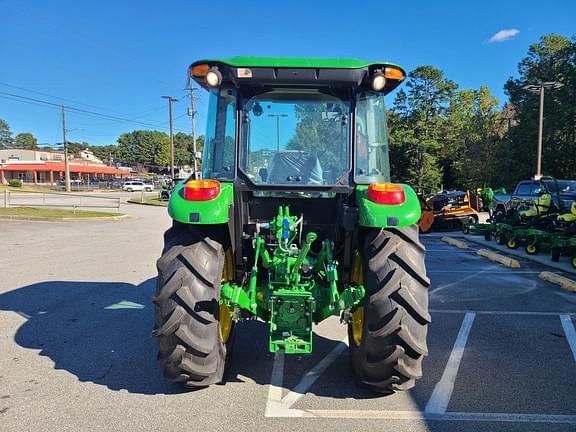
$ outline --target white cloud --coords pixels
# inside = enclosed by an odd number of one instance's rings
[[[502,42],[512,38],[521,32],[517,29],[513,28],[514,29],[507,29],[501,30],[496,33],[490,38],[488,42],[491,43],[498,42]]]

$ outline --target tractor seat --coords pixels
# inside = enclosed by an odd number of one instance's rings
[[[570,213],[566,213],[558,216],[557,220],[559,221],[568,222],[572,222],[576,221],[576,201],[573,201],[571,205],[571,209]]]
[[[299,151],[283,151],[275,154],[272,159],[266,183],[271,184],[294,185],[312,185],[316,184],[323,185],[323,172],[318,157],[311,153]]]
[[[549,212],[552,202],[552,197],[549,193],[545,193],[539,197],[529,209],[520,212],[520,216],[527,218],[531,218],[547,214]]]

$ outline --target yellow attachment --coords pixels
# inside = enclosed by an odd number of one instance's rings
[[[233,324],[232,313],[230,309],[224,304],[219,304],[219,337],[222,342],[225,343],[227,342],[231,333],[232,328]]]
[[[363,334],[364,318],[364,306],[358,306],[352,314],[351,322],[353,341],[357,347],[361,344]],[[362,259],[357,249],[354,253],[351,274],[351,282],[361,286],[364,282],[363,276]]]

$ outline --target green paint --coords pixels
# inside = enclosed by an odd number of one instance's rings
[[[234,197],[234,189],[232,183],[222,182],[220,194],[215,199],[207,201],[191,201],[183,199],[183,189],[185,186],[185,182],[180,182],[175,188],[171,195],[168,207],[169,215],[175,220],[182,223],[203,225],[227,223],[229,219],[229,208],[233,205]],[[197,221],[192,216],[194,214],[198,214]]]
[[[270,237],[276,239],[270,252],[264,237],[258,235],[253,239],[254,261],[247,284],[243,286],[227,283],[221,285],[221,302],[232,308],[237,307],[253,314],[270,323],[269,344],[269,351],[274,352],[282,351],[288,354],[304,354],[312,352],[312,325],[341,312],[349,313],[365,296],[364,286],[339,285],[338,263],[334,258],[334,243],[330,240],[323,240],[321,252],[316,257],[310,256],[311,246],[317,238],[317,233],[307,232],[301,245],[295,246],[303,222],[295,216],[291,216],[288,206],[280,206],[276,216],[268,223],[262,224],[261,230],[269,230]],[[259,274],[259,262],[264,270],[268,274]]]
[[[356,203],[359,209],[359,214],[360,218],[359,222],[360,226],[381,228],[394,227],[406,227],[417,223],[421,214],[420,204],[417,196],[414,190],[408,185],[402,184],[405,194],[406,200],[403,204],[395,205],[386,205],[375,203],[369,200],[367,195],[368,189],[368,185],[356,185]],[[397,225],[391,225],[388,218],[396,218]]]
[[[393,66],[402,69],[399,65],[384,61],[377,61],[371,62],[358,59],[346,58],[297,58],[240,56],[238,57],[200,60],[193,63],[192,66],[199,64],[208,64],[219,63],[234,67],[252,67],[275,68],[311,68],[334,69],[359,69],[366,68],[373,65],[380,65]]]

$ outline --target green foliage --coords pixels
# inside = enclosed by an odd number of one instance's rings
[[[408,74],[407,91],[402,90],[397,94],[390,117],[390,141],[392,160],[392,172],[395,180],[401,180],[413,185],[417,185],[418,192],[435,189],[439,187],[442,180],[442,169],[438,162],[438,158],[444,143],[442,131],[452,97],[457,86],[454,82],[445,79],[442,71],[431,66],[420,66]],[[403,178],[397,178],[400,172]]]
[[[538,129],[540,100],[538,94],[534,94],[523,88],[526,84],[535,84],[552,81],[561,82],[564,86],[559,89],[545,89],[542,166],[543,173],[560,178],[574,178],[576,174],[576,89],[576,34],[571,40],[562,36],[552,34],[541,37],[539,42],[531,45],[526,56],[518,65],[519,78],[509,78],[505,85],[505,89],[510,99],[510,103],[514,110],[513,122],[508,136],[510,153],[507,159],[508,163],[502,168],[510,173],[504,184],[511,187],[516,180],[534,175],[536,168]]]
[[[8,185],[11,187],[20,188],[22,187],[22,181],[19,179],[12,179],[8,181]]]
[[[336,115],[332,118],[327,119],[323,119],[323,111],[327,111],[326,107],[319,104],[303,104],[295,106],[295,114],[298,121],[295,128],[295,133],[288,143],[287,148],[291,150],[299,150],[322,155],[322,163],[328,166],[338,166],[340,163],[342,146],[338,143],[342,143],[346,133],[346,125],[343,123],[341,115]]]
[[[122,134],[118,139],[118,159],[125,163],[139,163],[147,165],[165,166],[169,165],[170,158],[169,145],[169,139],[168,135],[162,132],[154,131],[135,131]]]
[[[504,87],[509,98],[503,109],[499,109],[499,103],[486,86],[475,89],[458,89],[454,83],[444,78],[442,72],[429,66],[418,67],[408,75],[406,90],[399,91],[388,116],[392,175],[392,180],[417,185],[419,191],[437,190],[441,187],[464,189],[487,185],[513,188],[519,180],[530,178],[535,174],[539,115],[539,96],[524,89],[525,85],[553,81],[561,82],[565,86],[555,90],[546,90],[544,106],[543,155],[543,173],[560,178],[576,178],[576,56],[576,35],[571,40],[565,37],[551,34],[542,37],[539,42],[530,46],[527,56],[518,64],[519,77],[509,79]]]
[[[14,148],[23,149],[37,149],[37,140],[32,133],[25,132],[27,133],[20,133],[16,135],[14,142]]]
[[[10,128],[7,122],[2,119],[0,119],[0,149],[5,149],[12,148],[14,142]]]

